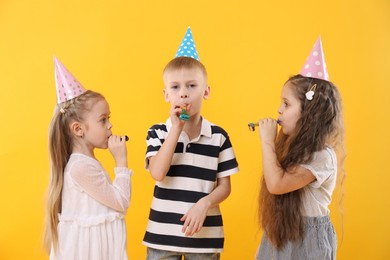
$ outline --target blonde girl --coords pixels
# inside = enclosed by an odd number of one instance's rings
[[[66,99],[58,104],[50,126],[49,139],[49,146],[51,161],[51,176],[46,207],[47,211],[47,219],[44,240],[45,249],[50,253],[50,259],[80,259],[84,260],[117,259],[127,259],[126,246],[126,229],[124,217],[129,206],[131,193],[131,178],[132,172],[127,165],[127,151],[124,136],[120,137],[112,134],[111,129],[109,105],[102,95],[90,90],[83,90],[75,98]],[[95,148],[109,149],[116,163],[115,172],[116,176],[112,183],[109,176],[95,156],[94,152]],[[61,82],[61,86],[66,84]]]

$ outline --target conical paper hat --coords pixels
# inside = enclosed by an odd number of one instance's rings
[[[86,91],[80,83],[66,68],[56,57],[54,57],[55,69],[55,78],[57,94],[57,103],[59,104],[66,101],[74,98],[80,95]]]
[[[196,49],[195,43],[193,39],[192,33],[190,28],[189,26],[187,30],[176,54],[175,57],[182,57],[180,56],[190,57],[199,61],[200,61],[197,50]]]
[[[302,69],[301,69],[300,73],[302,76],[316,78],[329,81],[329,77],[323,52],[321,38],[319,37],[316,42]]]

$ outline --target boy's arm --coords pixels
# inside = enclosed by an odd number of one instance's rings
[[[162,181],[165,177],[170,167],[173,156],[177,143],[179,137],[181,132],[181,129],[174,127],[172,127],[167,136],[167,137],[159,150],[155,156],[149,158],[149,170],[153,178],[157,181]]]
[[[191,208],[181,219],[181,221],[184,221],[182,232],[187,236],[191,236],[200,231],[202,227],[207,214],[208,209],[212,207],[216,206],[226,199],[230,195],[231,187],[230,176],[218,178],[216,188],[209,194],[201,199],[195,204]]]
[[[153,179],[157,181],[162,181],[165,177],[171,165],[172,160],[179,137],[184,127],[185,121],[179,119],[179,115],[181,111],[181,107],[175,107],[170,109],[170,116],[172,124],[171,128],[164,142],[155,156],[149,158],[149,170]]]

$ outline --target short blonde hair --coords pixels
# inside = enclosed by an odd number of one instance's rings
[[[190,69],[197,68],[202,72],[204,76],[206,81],[207,81],[207,72],[205,66],[199,61],[195,59],[188,57],[180,56],[182,57],[177,57],[171,60],[165,67],[163,71],[163,76],[168,71],[174,70],[178,70],[183,68]]]

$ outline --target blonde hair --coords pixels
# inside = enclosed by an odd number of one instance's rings
[[[55,114],[52,119],[49,129],[49,147],[51,162],[51,174],[50,181],[47,193],[46,206],[46,219],[44,235],[44,248],[49,253],[52,247],[56,251],[58,244],[58,234],[57,227],[59,220],[59,213],[61,213],[62,201],[62,190],[64,179],[64,170],[67,163],[72,152],[73,146],[73,136],[70,130],[70,124],[76,121],[82,122],[86,113],[90,111],[93,105],[104,98],[101,94],[89,90],[74,99],[69,100],[57,105]]]
[[[163,76],[168,71],[175,70],[179,70],[184,68],[189,69],[197,68],[198,69],[202,72],[206,81],[207,81],[207,72],[205,66],[199,61],[195,59],[188,57],[180,56],[182,57],[177,57],[171,60],[165,67],[163,71]]]

